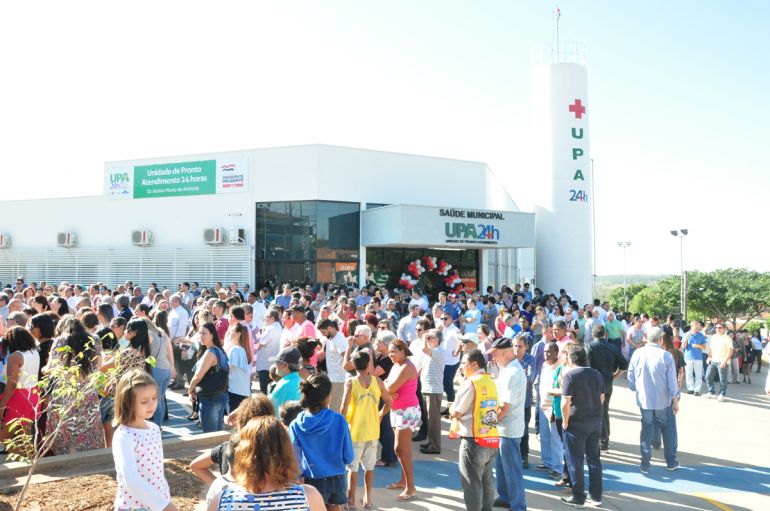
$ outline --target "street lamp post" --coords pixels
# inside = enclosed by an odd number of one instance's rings
[[[623,241],[625,242],[618,241],[617,246],[623,249],[623,282],[624,304],[624,313],[628,311],[627,285],[626,280],[626,249],[631,245],[631,241]]]
[[[683,243],[684,237],[688,235],[689,230],[685,228],[686,229],[672,230],[671,229],[670,234],[680,239],[680,312],[683,321],[686,325],[687,319],[687,287],[685,281],[686,278],[683,263]]]

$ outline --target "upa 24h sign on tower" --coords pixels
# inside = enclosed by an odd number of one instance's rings
[[[585,183],[584,171],[585,169],[585,153],[582,142],[584,135],[584,128],[577,125],[583,125],[581,121],[586,111],[586,107],[579,98],[576,98],[573,103],[568,106],[568,111],[574,114],[574,124],[571,128],[571,134],[573,145],[571,149],[571,156],[576,168],[572,179],[574,187],[569,190],[569,201],[574,202],[588,203],[589,196],[586,190],[582,187]]]

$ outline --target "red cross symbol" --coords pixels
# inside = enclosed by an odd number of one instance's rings
[[[575,118],[581,119],[583,114],[586,112],[586,108],[582,105],[582,101],[579,99],[575,99],[575,103],[569,106],[569,112],[575,113]]]

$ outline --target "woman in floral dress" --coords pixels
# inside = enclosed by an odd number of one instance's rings
[[[67,315],[61,321],[60,330],[61,336],[56,339],[51,349],[48,364],[42,371],[50,377],[53,376],[50,389],[46,430],[47,435],[54,434],[58,427],[59,431],[50,449],[50,454],[57,455],[93,450],[104,447],[102,424],[100,418],[100,397],[96,388],[92,385],[80,385],[98,370],[98,349],[94,338],[89,335],[81,322],[75,316]],[[60,372],[55,369],[63,366],[70,368],[77,368],[77,372]],[[79,398],[66,390],[75,389],[83,395]],[[71,377],[74,381],[63,381]]]

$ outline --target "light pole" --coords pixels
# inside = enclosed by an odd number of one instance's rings
[[[687,319],[687,287],[685,281],[685,274],[683,264],[683,243],[684,237],[688,235],[689,230],[685,228],[684,229],[674,230],[670,230],[670,235],[680,238],[680,312],[683,321],[686,325]]]
[[[631,241],[623,241],[625,242],[618,241],[617,246],[623,249],[623,282],[624,304],[624,313],[628,311],[627,287],[626,280],[626,249],[631,245]]]

